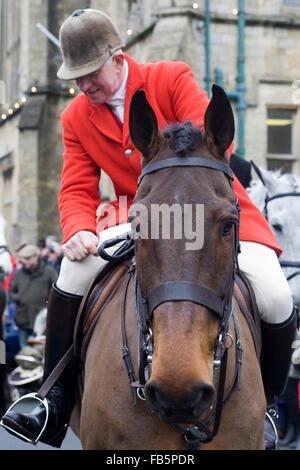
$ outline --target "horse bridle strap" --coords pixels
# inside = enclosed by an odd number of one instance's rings
[[[222,319],[224,311],[224,303],[221,297],[219,296],[211,289],[193,282],[183,281],[171,281],[159,285],[151,291],[147,298],[143,299],[143,301],[146,305],[148,317],[150,319],[154,310],[161,304],[170,301],[190,301],[207,307],[214,311]]]
[[[151,173],[155,172],[159,170],[174,167],[205,167],[211,169],[222,171],[230,180],[233,180],[233,173],[229,166],[225,163],[204,157],[177,157],[173,158],[168,158],[164,160],[156,161],[144,167],[138,179],[138,186],[139,186],[144,176]]]

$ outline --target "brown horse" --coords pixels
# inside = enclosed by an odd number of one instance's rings
[[[226,153],[234,135],[234,121],[230,102],[221,88],[214,86],[212,99],[205,114],[205,127],[203,132],[189,123],[171,126],[161,134],[154,113],[141,90],[134,95],[130,110],[130,133],[133,144],[142,154],[142,173],[130,217],[135,228],[136,260],[136,283],[133,277],[123,291],[128,278],[121,278],[118,289],[102,313],[93,332],[86,354],[84,388],[81,411],[80,438],[84,449],[139,450],[171,450],[193,448],[194,439],[200,439],[200,449],[264,449],[264,418],[266,404],[258,359],[250,329],[235,300],[232,305],[233,275],[236,263],[239,215]],[[182,208],[192,207],[193,227],[198,223],[194,216],[203,214],[203,246],[191,250],[191,234],[186,231],[182,237],[144,236],[151,228],[151,217],[146,221],[138,216],[143,206],[149,215],[155,204],[166,204],[169,208],[175,203]],[[133,370],[130,378],[137,376],[145,378],[145,387],[140,389],[135,407],[132,401],[132,390],[121,356],[122,344],[124,354],[124,330]],[[139,333],[145,335],[146,360],[141,360]],[[141,300],[141,315],[137,322],[136,298]],[[121,328],[120,311],[126,312],[125,329]],[[171,233],[179,229],[173,217],[171,224]],[[196,213],[197,205],[204,207],[204,212]],[[227,371],[223,367],[226,355]],[[142,363],[144,373],[138,373]]]

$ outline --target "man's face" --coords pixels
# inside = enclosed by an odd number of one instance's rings
[[[81,92],[85,93],[94,104],[103,104],[111,98],[120,87],[123,79],[123,74],[122,74],[124,58],[123,54],[120,54],[111,58],[98,70],[92,73],[79,78],[75,79],[77,85]]]
[[[37,255],[33,256],[29,258],[26,258],[20,257],[20,260],[21,262],[27,270],[33,271],[36,267],[38,263],[39,256]]]

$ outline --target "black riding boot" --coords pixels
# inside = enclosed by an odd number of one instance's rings
[[[72,344],[73,340],[73,332],[77,314],[82,298],[81,296],[69,294],[59,290],[54,284],[49,295],[47,318],[45,358],[43,383],[45,381],[59,361]],[[74,381],[76,369],[76,361],[74,357],[69,363],[56,383],[49,392],[46,397],[49,412],[47,426],[41,435],[39,440],[54,447],[60,447],[66,433],[70,417],[74,404],[75,399],[74,394]],[[37,402],[36,406],[29,412],[18,412],[13,408],[4,415],[1,423],[9,432],[22,438],[22,436],[34,443],[42,430],[46,419],[46,409],[44,405]]]
[[[292,344],[296,336],[296,331],[298,319],[298,310],[294,308],[290,317],[285,321],[279,324],[272,324],[261,322],[262,343],[261,362],[261,371],[267,403],[267,413],[274,418],[277,414],[277,407],[278,397],[283,393],[286,384],[291,363],[292,348]],[[265,439],[266,449],[275,449],[275,439],[276,435],[274,431],[274,423],[268,418],[265,424]]]

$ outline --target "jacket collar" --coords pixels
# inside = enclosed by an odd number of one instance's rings
[[[124,119],[123,130],[121,130],[106,104],[96,105],[89,100],[89,117],[92,122],[102,134],[115,141],[121,144],[125,147],[129,145],[130,141],[129,132],[129,111],[131,99],[135,92],[144,85],[145,81],[140,70],[139,64],[133,59],[129,55],[125,54],[126,59],[128,63],[129,68],[126,91],[124,109]]]

